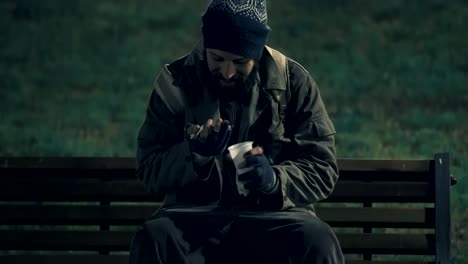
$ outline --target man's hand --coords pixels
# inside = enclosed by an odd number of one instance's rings
[[[275,187],[277,183],[277,177],[270,162],[267,157],[263,153],[263,149],[260,147],[256,147],[244,154],[245,162],[245,168],[251,167],[253,169],[243,174],[239,175],[239,181],[244,182],[245,188],[251,191],[259,191],[264,193],[268,193],[272,191]]]
[[[214,125],[212,119],[207,120],[207,122],[202,126],[196,125],[192,125],[188,127],[186,131],[189,136],[189,140],[192,152],[194,152],[202,156],[216,156],[222,154],[226,149],[230,139],[231,135],[231,127],[229,121],[219,118]]]

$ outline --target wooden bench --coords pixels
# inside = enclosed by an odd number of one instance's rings
[[[0,158],[0,264],[42,263],[55,264],[127,263],[129,243],[136,228],[159,207],[159,203],[146,193],[134,174],[135,160],[130,158]],[[339,159],[340,179],[332,196],[317,205],[317,215],[335,228],[348,263],[427,263],[450,264],[450,191],[449,154],[442,153],[429,160],[385,160]]]

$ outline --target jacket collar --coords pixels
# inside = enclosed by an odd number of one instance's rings
[[[263,85],[264,89],[286,90],[285,84],[287,81],[284,72],[280,70],[283,65],[278,65],[272,55],[272,49],[267,46],[265,46],[264,50],[263,55],[260,62],[261,67],[264,71],[264,76],[262,76],[263,80]]]

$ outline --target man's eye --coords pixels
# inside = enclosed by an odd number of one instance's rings
[[[247,61],[234,61],[234,64],[241,65],[247,64]]]

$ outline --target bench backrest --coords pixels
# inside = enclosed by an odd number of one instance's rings
[[[135,177],[135,160],[130,158],[0,158],[0,263],[126,263],[130,240],[136,228],[157,209],[160,204],[144,191],[142,184]],[[450,179],[448,154],[437,154],[432,160],[383,160],[339,159],[340,179],[332,195],[326,200],[317,205],[317,215],[334,227],[349,263],[365,263],[369,261],[380,261],[384,263],[450,263]]]

